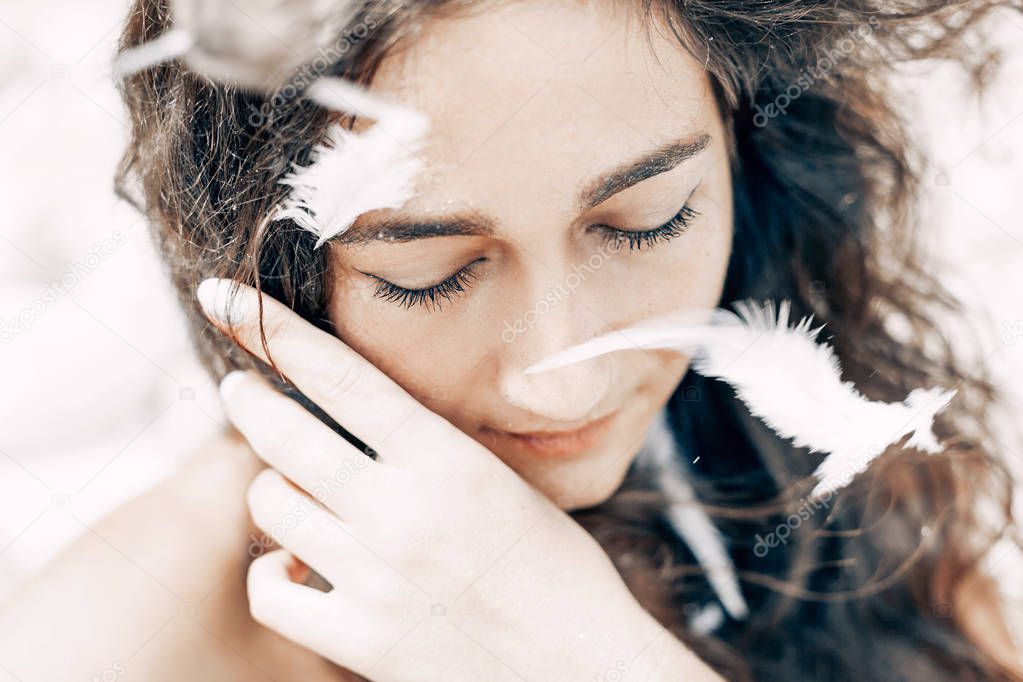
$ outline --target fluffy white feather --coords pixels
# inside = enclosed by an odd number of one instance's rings
[[[337,78],[318,78],[302,93],[325,108],[376,121],[365,133],[355,134],[338,123],[331,124],[324,140],[313,149],[309,166],[294,166],[281,183],[292,188],[286,198],[269,216],[270,220],[290,219],[317,236],[316,248],[349,228],[361,214],[375,209],[400,208],[414,195],[414,183],[424,164],[418,154],[430,123],[423,115],[387,102],[354,83]],[[172,6],[174,28],[163,35],[121,55],[115,65],[115,71],[122,76],[174,57],[183,57],[190,66],[214,80],[233,82],[253,89],[266,89],[296,68],[312,60],[324,41],[334,37],[353,15],[352,3],[327,0],[177,0]]]
[[[348,229],[360,215],[371,210],[386,208],[401,208],[414,194],[415,181],[424,164],[418,154],[429,125],[428,120],[420,114],[384,101],[354,83],[334,78],[324,78],[314,83],[306,94],[322,106],[376,120],[375,124],[364,133],[354,134],[337,123],[331,125],[326,140],[313,148],[311,165],[297,166],[280,182],[291,187],[289,194],[272,216],[273,220],[290,219],[318,236],[316,247]]]
[[[830,345],[815,342],[822,327],[811,328],[811,318],[805,318],[793,327],[789,327],[789,302],[784,301],[775,313],[774,304],[736,303],[737,315],[725,310],[706,312],[689,311],[647,322],[597,338],[558,353],[526,370],[530,373],[560,367],[613,351],[632,349],[671,349],[693,356],[693,370],[728,382],[752,412],[782,437],[792,439],[795,446],[829,454],[814,473],[820,479],[812,494],[818,496],[837,491],[861,472],[891,444],[910,434],[907,446],[931,453],[941,450],[932,428],[934,416],[950,402],[956,392],[937,389],[915,389],[901,404],[868,400],[851,383],[840,380],[841,367]]]
[[[235,84],[252,90],[272,90],[286,81],[296,69],[315,60],[323,52],[329,55],[330,45],[354,16],[355,3],[338,0],[173,0],[170,7],[173,29],[159,38],[122,53],[114,63],[114,74],[121,78],[166,60],[180,57],[193,69],[211,80]]]

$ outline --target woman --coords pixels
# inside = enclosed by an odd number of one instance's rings
[[[369,212],[325,247],[290,221],[263,222],[288,189],[278,183],[322,138],[333,117],[289,90],[262,96],[210,83],[174,61],[126,79],[123,90],[134,124],[124,167],[124,190],[148,212],[205,362],[219,380],[229,418],[270,468],[261,473],[236,433],[215,444],[176,479],[106,520],[122,551],[198,610],[194,623],[130,604],[101,546],[86,538],[4,612],[5,660],[38,661],[39,631],[16,625],[64,582],[91,585],[60,605],[59,640],[99,612],[115,615],[91,625],[105,636],[69,656],[62,673],[105,670],[115,661],[140,678],[251,679],[357,679],[325,659],[375,680],[482,679],[1023,680],[996,590],[980,564],[993,542],[1012,533],[1011,482],[983,425],[994,391],[984,379],[957,366],[932,320],[956,304],[917,258],[912,207],[919,165],[879,76],[884,66],[918,57],[975,58],[957,39],[999,3],[869,2],[551,4],[527,2],[372,2],[353,20],[327,71],[430,116],[426,173],[403,209]],[[807,501],[819,456],[794,447],[753,418],[726,385],[687,372],[688,359],[671,353],[617,353],[546,374],[525,374],[529,365],[571,344],[678,308],[723,305],[746,298],[792,301],[794,313],[824,321],[848,379],[873,400],[901,400],[911,389],[938,385],[960,389],[938,424],[945,450],[933,456],[895,446],[822,508]],[[721,611],[710,576],[664,516],[669,500],[637,459],[663,409],[686,480],[714,519],[742,585],[741,606]],[[136,0],[123,36],[125,48],[153,39],[170,24],[164,2]],[[316,581],[303,560],[333,586],[327,595],[299,583]],[[259,532],[245,527],[244,489]]]

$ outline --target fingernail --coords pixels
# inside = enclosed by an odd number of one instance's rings
[[[202,281],[196,291],[196,297],[206,314],[220,325],[229,327],[237,325],[247,320],[255,308],[253,304],[253,290],[232,280],[212,278]]]
[[[246,378],[246,372],[241,370],[234,370],[224,376],[219,385],[219,390],[222,400],[228,400],[235,390]]]

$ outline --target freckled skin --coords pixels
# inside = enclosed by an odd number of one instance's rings
[[[423,154],[428,167],[401,216],[422,219],[475,209],[496,225],[493,236],[441,237],[402,243],[373,242],[359,247],[333,246],[332,265],[338,284],[329,310],[341,337],[427,405],[479,441],[563,507],[583,507],[604,501],[619,486],[649,426],[685,372],[688,360],[667,352],[620,352],[548,374],[524,376],[521,370],[559,349],[648,317],[684,308],[718,304],[731,246],[732,220],[729,166],[721,120],[704,69],[665,32],[654,29],[648,43],[642,23],[622,10],[579,3],[558,5],[529,1],[430,22],[419,35],[384,60],[371,90],[429,115],[433,125]],[[712,137],[705,150],[674,168],[624,189],[593,208],[579,207],[579,193],[596,179],[670,142],[702,134]],[[572,456],[537,457],[500,432],[568,431],[612,412],[616,414],[605,434]],[[409,290],[436,284],[473,262],[471,282],[436,309],[406,308],[376,296],[377,277]],[[615,249],[594,226],[639,230],[655,228],[675,216],[686,200],[696,214],[682,234],[633,251],[626,246]],[[377,211],[363,219],[393,217],[393,211]]]

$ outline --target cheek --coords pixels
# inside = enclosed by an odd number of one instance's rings
[[[673,244],[661,246],[662,252],[624,254],[614,263],[595,298],[618,327],[627,326],[648,318],[690,308],[709,308],[718,305],[723,288],[731,247],[731,233],[727,224],[713,225],[702,223],[693,225],[688,233]]]
[[[733,223],[731,206],[732,198],[727,164],[719,163],[708,175],[705,188],[694,197],[693,205],[698,214],[684,234],[672,241],[633,253],[626,249],[609,260],[608,272],[599,281],[597,294],[594,298],[616,326],[627,326],[645,319],[688,308],[710,308],[719,305],[732,249]]]
[[[485,336],[467,315],[453,309],[430,312],[417,309],[407,310],[375,298],[356,287],[341,286],[331,302],[330,315],[340,338],[428,407],[442,413],[444,404],[459,399],[463,394],[473,370],[483,362],[491,350]]]

